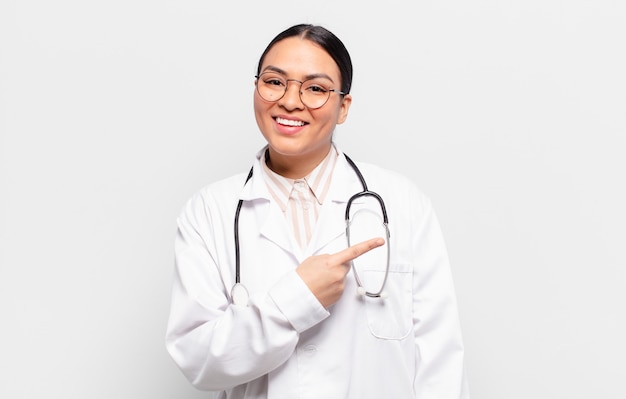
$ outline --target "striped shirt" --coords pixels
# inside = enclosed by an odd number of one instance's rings
[[[260,160],[262,167],[262,176],[273,199],[279,206],[285,216],[293,237],[301,250],[305,250],[309,243],[319,216],[319,212],[329,189],[333,171],[338,158],[338,153],[334,144],[325,159],[308,175],[301,179],[292,179],[284,177],[272,171],[266,164],[266,152],[264,152]]]

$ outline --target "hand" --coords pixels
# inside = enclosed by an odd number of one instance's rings
[[[365,253],[384,244],[384,239],[380,238],[374,238],[354,245],[334,254],[319,255],[310,257],[297,267],[296,271],[321,304],[326,308],[337,302],[340,298],[344,290],[345,284],[345,278],[350,269],[350,262]]]

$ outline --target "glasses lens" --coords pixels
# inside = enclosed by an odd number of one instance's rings
[[[326,79],[313,79],[302,82],[291,79],[287,80],[284,76],[273,72],[265,72],[257,78],[257,90],[259,94],[265,101],[272,102],[280,100],[285,94],[289,83],[301,85],[299,92],[300,99],[305,106],[312,109],[320,108],[328,101],[331,91],[331,82]]]
[[[300,92],[300,96],[303,103],[309,108],[315,109],[324,105],[329,98],[331,92],[329,82],[322,79],[315,79],[303,82]]]
[[[285,78],[278,74],[270,72],[262,73],[257,80],[257,90],[260,96],[265,100],[271,102],[277,101],[282,98],[285,93],[287,86],[287,82]]]

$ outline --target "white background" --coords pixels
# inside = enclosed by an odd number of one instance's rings
[[[626,182],[626,2],[619,0],[504,0],[383,1],[259,1],[239,2],[132,0],[86,1],[0,0],[0,398],[190,399],[208,396],[189,386],[163,349],[172,273],[175,218],[191,193],[213,180],[247,170],[263,141],[255,125],[252,109],[253,77],[261,50],[278,31],[298,22],[320,23],[333,31],[346,43],[356,66],[350,119],[338,129],[336,139],[351,157],[405,172],[433,199],[449,246],[467,350],[467,364],[473,399],[583,398],[622,399],[626,397],[626,320]]]

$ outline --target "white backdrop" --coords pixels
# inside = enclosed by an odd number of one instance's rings
[[[582,398],[625,399],[626,205],[626,2],[617,0],[498,0],[388,1],[371,3],[354,0],[236,2],[137,0],[84,1],[0,0],[0,398],[189,399],[208,396],[191,388],[164,351],[164,337],[172,272],[175,219],[187,198],[206,183],[247,169],[263,142],[255,124],[252,109],[253,78],[257,60],[268,41],[281,30],[300,21],[322,24],[342,38],[353,56],[355,75],[351,116],[335,135],[342,149],[355,158],[405,172],[433,199],[447,239],[460,306],[472,394],[475,399]]]

